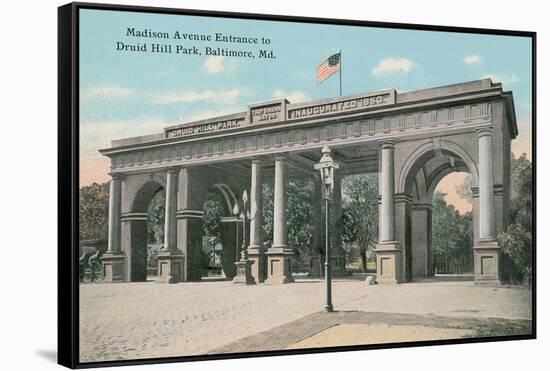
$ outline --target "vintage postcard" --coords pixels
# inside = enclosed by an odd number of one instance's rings
[[[85,6],[77,8],[79,194],[78,362],[91,363],[268,352],[296,352],[356,349],[382,344],[429,344],[445,341],[467,342],[476,339],[533,338],[533,259],[533,39],[529,33],[463,31],[338,22],[186,12]]]

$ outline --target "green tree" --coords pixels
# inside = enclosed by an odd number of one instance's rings
[[[263,204],[262,213],[263,219],[263,223],[264,239],[267,243],[273,240],[273,222],[274,190],[273,186],[270,181],[262,184]]]
[[[470,173],[463,180],[460,184],[455,186],[456,191],[460,198],[466,200],[470,203],[472,203],[473,194],[471,189],[472,185],[473,179]]]
[[[434,257],[457,258],[470,255],[473,244],[472,238],[471,221],[471,213],[460,214],[453,205],[448,205],[442,192],[436,191],[433,196],[432,207],[432,253]]]
[[[499,234],[497,238],[503,252],[502,259],[502,280],[511,283],[525,283],[530,284],[532,277],[532,225],[533,221],[532,216],[532,163],[527,159],[526,154],[522,154],[518,159],[512,154],[511,165],[511,189],[510,224],[507,229]]]
[[[165,190],[161,189],[155,194],[149,203],[147,209],[148,217],[147,224],[147,230],[148,242],[157,243],[162,243],[164,240],[165,216],[165,203],[166,197]]]
[[[311,205],[313,192],[313,183],[309,178],[296,176],[289,179],[287,186],[287,215],[287,242],[297,255],[312,254],[313,230]],[[268,183],[263,183],[263,227],[266,241],[272,241],[273,235],[273,203],[274,193],[273,186]]]
[[[378,238],[378,179],[376,174],[350,176],[343,179],[342,188],[343,216],[342,240],[344,244],[350,244],[355,243],[359,249],[361,258],[362,269],[365,273],[367,264],[367,251],[373,248]]]
[[[294,252],[300,255],[303,254],[307,255],[312,253],[313,235],[312,212],[311,208],[313,192],[313,183],[310,179],[303,177],[296,177],[290,180],[287,189],[288,198],[287,231],[288,241]]]
[[[79,197],[79,235],[81,240],[90,239],[97,239],[101,237],[102,229],[107,226],[108,214],[109,190],[109,182],[100,184],[96,183],[80,188]]]
[[[511,283],[526,283],[530,284],[532,277],[532,235],[530,230],[521,224],[512,224],[503,232],[498,235],[498,241],[503,250],[503,268],[502,277],[503,281]]]
[[[532,231],[532,163],[527,158],[525,153],[518,158],[516,158],[512,153],[511,166],[511,197],[510,220],[512,224],[520,224],[528,231]]]
[[[221,202],[211,197],[209,197],[205,203],[203,208],[204,212],[203,221],[203,230],[205,237],[209,237],[215,239],[211,242],[214,245],[221,241],[221,229],[222,231],[221,219],[224,213],[223,206]]]

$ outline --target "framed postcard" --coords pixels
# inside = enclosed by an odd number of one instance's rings
[[[341,351],[535,338],[535,36],[534,32],[480,29],[80,3],[59,7],[59,363],[72,368]]]

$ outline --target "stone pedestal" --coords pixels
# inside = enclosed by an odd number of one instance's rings
[[[391,283],[396,284],[402,282],[401,271],[402,273],[402,265],[401,261],[402,257],[402,252],[399,243],[396,241],[390,241],[377,244],[375,252],[376,252],[377,266],[377,277],[376,279],[378,283]]]
[[[269,248],[267,253],[268,263],[268,277],[265,281],[266,284],[282,284],[293,283],[294,281],[292,276],[291,261],[293,254],[292,250],[286,247],[273,247]]]
[[[331,263],[331,269],[332,277],[343,277],[347,275],[347,272],[345,266],[345,256],[343,255],[332,256],[334,250],[332,250],[330,259]],[[341,252],[341,249],[338,249],[338,252]]]
[[[104,279],[105,282],[124,282],[124,254],[120,253],[112,253],[108,252],[103,255],[102,260]]]
[[[252,261],[248,260],[247,255],[245,251],[242,251],[241,259],[237,262],[235,262],[236,268],[236,274],[233,279],[233,283],[251,285],[256,284],[255,278],[252,276],[251,269]]]
[[[323,259],[319,256],[313,256],[310,260],[310,270],[309,277],[322,277],[323,275],[323,268],[324,264]]]
[[[169,251],[160,251],[158,254],[158,277],[157,282],[164,283],[175,283],[179,282],[184,281],[184,272],[185,256],[179,252]]]
[[[258,283],[262,283],[266,280],[267,276],[267,265],[266,248],[259,246],[250,246],[247,251],[248,251],[248,258],[251,263],[251,273],[253,277]]]
[[[499,268],[500,264],[499,259],[500,247],[496,241],[484,241],[480,240],[474,247],[474,279],[476,284],[501,285]]]

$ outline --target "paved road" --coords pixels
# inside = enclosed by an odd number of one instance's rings
[[[80,315],[80,354],[82,362],[120,359],[160,357],[202,354],[230,343],[317,312],[323,308],[325,295],[323,282],[307,280],[287,285],[268,285],[240,286],[227,282],[184,283],[171,285],[153,283],[97,284],[81,285],[80,304],[82,309]],[[434,314],[450,316],[473,317],[530,318],[530,290],[486,287],[477,287],[470,283],[433,283],[367,286],[363,281],[343,280],[334,282],[334,303],[337,310],[352,310],[397,313]]]

